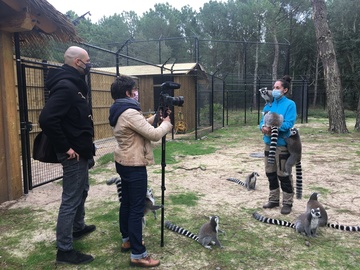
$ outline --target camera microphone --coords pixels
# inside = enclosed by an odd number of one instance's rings
[[[171,81],[167,81],[161,84],[161,88],[166,89],[179,89],[181,85],[177,83]]]

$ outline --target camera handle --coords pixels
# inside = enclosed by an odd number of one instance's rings
[[[165,184],[165,174],[166,160],[165,156],[166,154],[165,150],[166,146],[166,136],[165,134],[162,138],[162,142],[161,147],[162,151],[161,152],[161,169],[162,167],[161,176],[161,188],[162,192],[161,203],[162,207],[161,210],[161,241],[160,246],[163,247],[164,245],[164,203],[165,189],[166,191]]]

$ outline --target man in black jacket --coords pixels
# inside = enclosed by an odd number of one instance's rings
[[[88,93],[88,88],[85,80],[85,76],[89,71],[91,67],[89,55],[86,50],[76,46],[72,46],[67,49],[64,55],[64,65],[58,69],[50,69],[46,81],[46,86],[50,91],[49,98],[40,114],[39,120],[40,126],[49,139],[54,145],[57,156],[63,167],[63,187],[62,198],[58,216],[56,231],[57,250],[56,262],[61,263],[78,264],[91,262],[94,258],[90,255],[84,254],[73,249],[73,240],[76,240],[92,232],[96,229],[96,225],[86,225],[84,220],[85,214],[84,204],[89,190],[89,176],[88,174],[89,164],[93,163],[94,147],[93,143],[94,131],[91,110],[87,99]]]

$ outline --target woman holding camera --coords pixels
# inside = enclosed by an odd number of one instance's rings
[[[120,176],[122,181],[122,199],[119,212],[119,217],[120,231],[122,235],[122,240],[121,251],[126,252],[131,250],[130,264],[133,266],[146,267],[152,267],[160,265],[160,261],[151,258],[148,254],[142,238],[142,218],[144,214],[146,193],[148,182],[146,166],[154,163],[153,152],[151,146],[151,141],[158,141],[169,132],[173,129],[169,116],[161,120],[161,124],[156,128],[152,125],[155,115],[146,120],[141,111],[138,99],[138,90],[135,86],[135,82],[132,78],[125,76],[120,76],[115,79],[111,86],[111,95],[115,102],[111,105],[109,120],[112,127],[114,135],[117,141],[117,145],[114,152],[115,164],[117,172]]]

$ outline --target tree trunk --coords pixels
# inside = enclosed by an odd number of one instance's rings
[[[258,72],[259,52],[259,43],[256,44],[255,59],[254,77],[253,84],[253,95],[252,106],[254,109],[257,108],[257,98],[256,100],[257,94],[258,89],[257,91],[258,86],[257,82]]]
[[[326,87],[329,125],[328,131],[336,133],[347,133],[348,131],[346,126],[344,109],[340,73],[338,66],[334,48],[332,35],[327,22],[327,18],[326,5],[324,0],[311,0],[313,8],[313,17],[318,47],[319,49],[320,57],[322,61],[324,69],[325,87]]]
[[[314,91],[313,103],[313,107],[315,108],[317,100],[318,90],[318,83],[319,69],[318,71],[319,67],[319,61],[320,55],[319,57],[319,52],[317,52],[316,62],[315,73]]]
[[[276,25],[273,30],[274,48],[274,57],[272,67],[272,79],[274,83],[278,78],[277,75],[278,68],[279,54],[279,46],[277,36]]]
[[[359,97],[357,109],[356,119],[355,128],[356,131],[360,131],[360,95]]]

